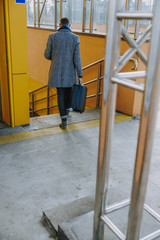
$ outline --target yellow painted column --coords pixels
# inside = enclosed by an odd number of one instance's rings
[[[0,84],[1,98],[2,116],[2,120],[8,124],[9,126],[11,125],[10,106],[10,101],[9,86],[8,77],[7,58],[7,49],[5,29],[5,16],[4,5],[4,1],[0,1]]]
[[[7,44],[8,74],[9,87],[10,103],[11,127],[22,125],[29,124],[29,92],[28,73],[27,75],[28,69],[28,60],[27,37],[27,21],[26,4],[24,3],[21,4],[16,2],[26,2],[24,1],[8,0],[4,0],[5,14],[6,41]]]

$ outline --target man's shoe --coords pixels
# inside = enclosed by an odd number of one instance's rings
[[[58,126],[61,128],[65,130],[67,127],[67,122],[63,122]]]
[[[69,107],[71,108],[66,109],[67,115],[68,116],[71,111],[72,113],[73,109],[74,108]]]

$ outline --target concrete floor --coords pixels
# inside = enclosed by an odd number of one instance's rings
[[[50,235],[41,224],[40,221],[42,215],[42,211],[48,212],[52,215],[53,209],[80,199],[90,196],[94,196],[95,191],[98,145],[99,127],[95,126],[80,130],[60,133],[16,142],[0,145],[0,240],[45,240],[50,239]],[[112,156],[110,178],[110,184],[108,198],[108,204],[113,203],[124,199],[130,197],[130,191],[136,148],[139,120],[122,121],[115,124],[112,148]],[[159,117],[156,130],[149,180],[146,201],[150,206],[160,214],[160,171],[159,167],[160,151],[160,115]],[[51,128],[58,124],[58,116],[49,116],[32,120],[30,126],[23,127],[0,129],[0,138],[7,135],[12,138],[11,134],[24,133],[30,131],[35,131],[41,128]],[[94,111],[80,115],[71,114],[69,123],[73,125],[77,121],[86,121],[99,118],[99,112]]]

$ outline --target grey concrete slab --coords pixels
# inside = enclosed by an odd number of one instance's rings
[[[51,115],[39,117],[35,117],[30,119],[30,126],[27,126],[23,128],[28,131],[38,129],[51,127],[58,126],[60,123],[61,122],[59,114],[51,114]],[[96,109],[87,110],[83,113],[82,114],[74,112],[71,112],[69,113],[67,121],[68,123],[69,124],[86,121],[98,119],[100,118],[100,108]]]
[[[136,152],[137,139],[138,137],[139,121],[135,120],[128,122],[115,124],[115,128],[113,138],[112,153],[110,171],[110,181],[108,195],[108,204],[114,203],[120,200],[123,200],[130,197],[131,190],[135,156]],[[160,131],[159,124],[157,124],[152,157],[151,162],[151,166],[148,185],[146,197],[146,203],[155,210],[160,215],[160,206],[159,201],[160,197],[159,178],[160,168],[159,170],[159,165],[160,147],[159,149],[160,141]],[[76,239],[80,240],[84,239],[87,240],[91,240],[92,233],[93,229],[93,213],[90,212],[85,215],[82,211],[82,215],[77,214],[78,217],[65,222],[60,224],[61,228],[68,233],[72,232]],[[141,236],[145,236],[159,229],[160,229],[160,223],[158,222],[151,216],[145,211],[144,212],[142,227]],[[111,215],[111,219],[120,229],[124,234],[126,233],[127,225],[128,208],[124,208],[116,213]],[[59,223],[54,214],[54,210],[57,213],[56,209],[52,210],[46,212],[51,221],[55,224],[56,220]],[[105,231],[106,239],[112,240],[116,239],[114,234],[109,231]],[[59,210],[59,218],[63,219],[61,212]],[[74,212],[73,207],[71,212]],[[63,210],[65,213],[65,206]],[[72,205],[72,202],[69,204]],[[112,219],[112,215],[114,216]]]
[[[51,136],[46,136],[35,139],[26,140],[10,144],[0,145],[0,236],[0,240],[26,240],[30,239],[35,240],[45,240],[50,239],[47,231],[41,226],[40,221],[43,211],[53,218],[53,210],[62,206],[73,202],[78,199],[86,198],[89,196],[94,196],[96,179],[98,146],[99,127],[95,127],[78,131],[64,133]],[[130,190],[136,150],[136,145],[139,123],[138,119],[127,122],[123,122],[115,124],[112,148],[112,157],[109,187],[108,204],[130,197]],[[159,203],[160,195],[158,176],[160,150],[159,146],[160,142],[160,129],[158,129],[156,135],[156,139],[153,151],[152,162],[150,174],[149,186],[147,194],[147,202],[156,210],[160,212],[160,207]]]
[[[2,128],[0,128],[0,136],[8,135],[21,132],[24,132],[24,128],[22,126],[18,126],[13,128],[8,126],[5,124],[5,127],[4,124]]]
[[[0,129],[3,129],[7,127],[7,124],[2,121],[0,121]]]
[[[48,234],[44,228],[42,228],[39,222],[42,215],[42,212],[70,201],[84,197],[93,193],[94,192],[95,178],[96,163],[97,147],[94,145],[98,143],[98,127],[87,138],[86,133],[83,135],[84,131],[75,132],[51,136],[44,137],[37,139],[10,144],[2,145],[0,147],[1,156],[0,157],[0,193],[0,223],[1,221],[0,229],[1,235],[3,240],[11,240],[45,239],[49,239]],[[90,138],[93,134],[95,143],[91,143]]]

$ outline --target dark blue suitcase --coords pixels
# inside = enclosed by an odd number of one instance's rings
[[[72,100],[72,105],[73,111],[80,112],[80,113],[84,112],[85,108],[86,101],[87,91],[87,87],[86,87],[83,85],[80,84],[76,85],[76,83],[73,87]]]

